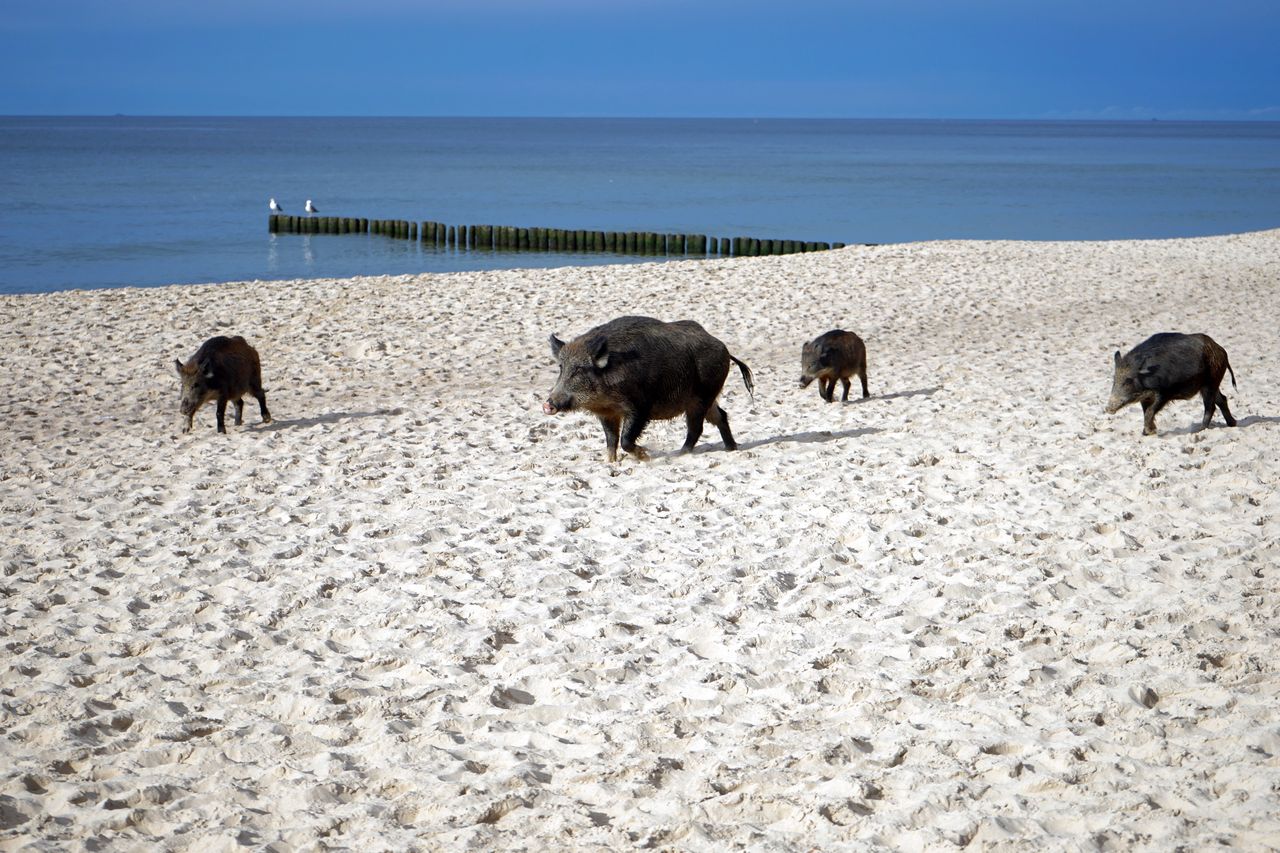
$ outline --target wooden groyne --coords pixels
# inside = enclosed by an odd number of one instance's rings
[[[729,257],[776,255],[820,251],[844,247],[846,243],[748,237],[718,237],[701,234],[603,231],[485,225],[449,225],[435,221],[373,220],[363,218],[270,214],[268,227],[271,234],[370,234],[420,242],[426,246],[463,251],[578,253],[609,253],[640,256]]]

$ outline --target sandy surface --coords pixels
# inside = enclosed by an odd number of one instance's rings
[[[1280,231],[1206,239],[1103,243],[944,242],[849,249],[804,256],[568,269],[82,292],[1,298],[0,479],[0,849],[96,849],[679,849],[950,848],[1151,849],[1278,846],[1280,834]],[[699,320],[756,371],[754,402],[734,370],[722,398],[742,450],[727,453],[711,428],[694,454],[676,457],[684,425],[656,423],[644,438],[655,459],[606,464],[601,429],[588,415],[545,417],[538,409],[556,374],[546,343],[627,312]],[[1106,417],[1112,354],[1162,330],[1211,333],[1228,351],[1240,388],[1224,387],[1241,427],[1199,429],[1199,400],[1171,404],[1145,439],[1137,406]],[[215,334],[243,334],[260,350],[274,424],[262,425],[250,400],[243,426],[217,436],[211,405],[180,435],[173,362]],[[834,405],[796,387],[801,343],[838,325],[866,338],[872,398]]]

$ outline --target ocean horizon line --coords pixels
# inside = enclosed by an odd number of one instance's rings
[[[282,114],[222,113],[151,113],[114,112],[110,113],[0,113],[0,119],[99,119],[122,118],[140,119],[297,120],[422,120],[510,121],[524,120],[569,121],[603,121],[794,122],[880,122],[1003,124],[1016,123],[1039,124],[1245,124],[1280,124],[1280,118],[1261,117],[1197,118],[1151,116],[1147,117],[1088,117],[1056,116],[1032,117],[896,116],[780,116],[610,115],[392,114]]]

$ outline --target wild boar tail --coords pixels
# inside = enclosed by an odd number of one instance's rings
[[[1237,388],[1234,372],[1231,367],[1228,360],[1226,360],[1226,370],[1230,373],[1232,381],[1233,388]]]
[[[754,386],[753,375],[749,367],[743,362],[730,354],[731,361],[738,365],[742,375],[745,387],[754,401]]]

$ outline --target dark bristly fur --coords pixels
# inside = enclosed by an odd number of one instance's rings
[[[802,369],[799,386],[805,389],[816,377],[818,381],[820,396],[828,402],[833,402],[836,379],[841,381],[843,388],[842,401],[848,401],[851,384],[850,377],[857,375],[861,381],[863,399],[869,396],[865,345],[861,338],[855,333],[837,329],[825,333],[802,346]]]
[[[181,412],[187,418],[182,432],[190,432],[194,415],[206,401],[217,399],[217,432],[225,433],[225,412],[228,400],[235,402],[235,425],[241,425],[244,404],[241,398],[249,393],[258,400],[263,423],[272,422],[262,385],[260,361],[257,351],[240,336],[231,337],[217,336],[206,341],[186,363],[175,360],[176,371],[182,382]]]
[[[1220,410],[1228,426],[1236,426],[1236,421],[1229,411],[1227,398],[1219,390],[1225,373],[1230,372],[1234,388],[1235,380],[1226,351],[1206,334],[1159,333],[1151,337],[1123,356],[1117,351],[1114,356],[1113,386],[1106,410],[1110,415],[1134,401],[1142,403],[1144,415],[1144,435],[1156,434],[1155,415],[1171,400],[1188,399],[1200,393],[1204,406],[1203,427],[1209,427],[1216,406]]]
[[[686,415],[687,432],[682,452],[692,451],[702,432],[704,419],[718,428],[727,449],[736,449],[727,414],[717,402],[732,363],[738,365],[749,393],[753,391],[753,377],[747,365],[731,355],[725,345],[693,321],[664,322],[648,317],[626,316],[607,322],[566,343],[551,334],[551,349],[560,366],[560,374],[542,409],[549,415],[581,408],[598,416],[605,433],[609,461],[616,461],[618,447],[642,460],[648,455],[636,442],[649,421]]]

